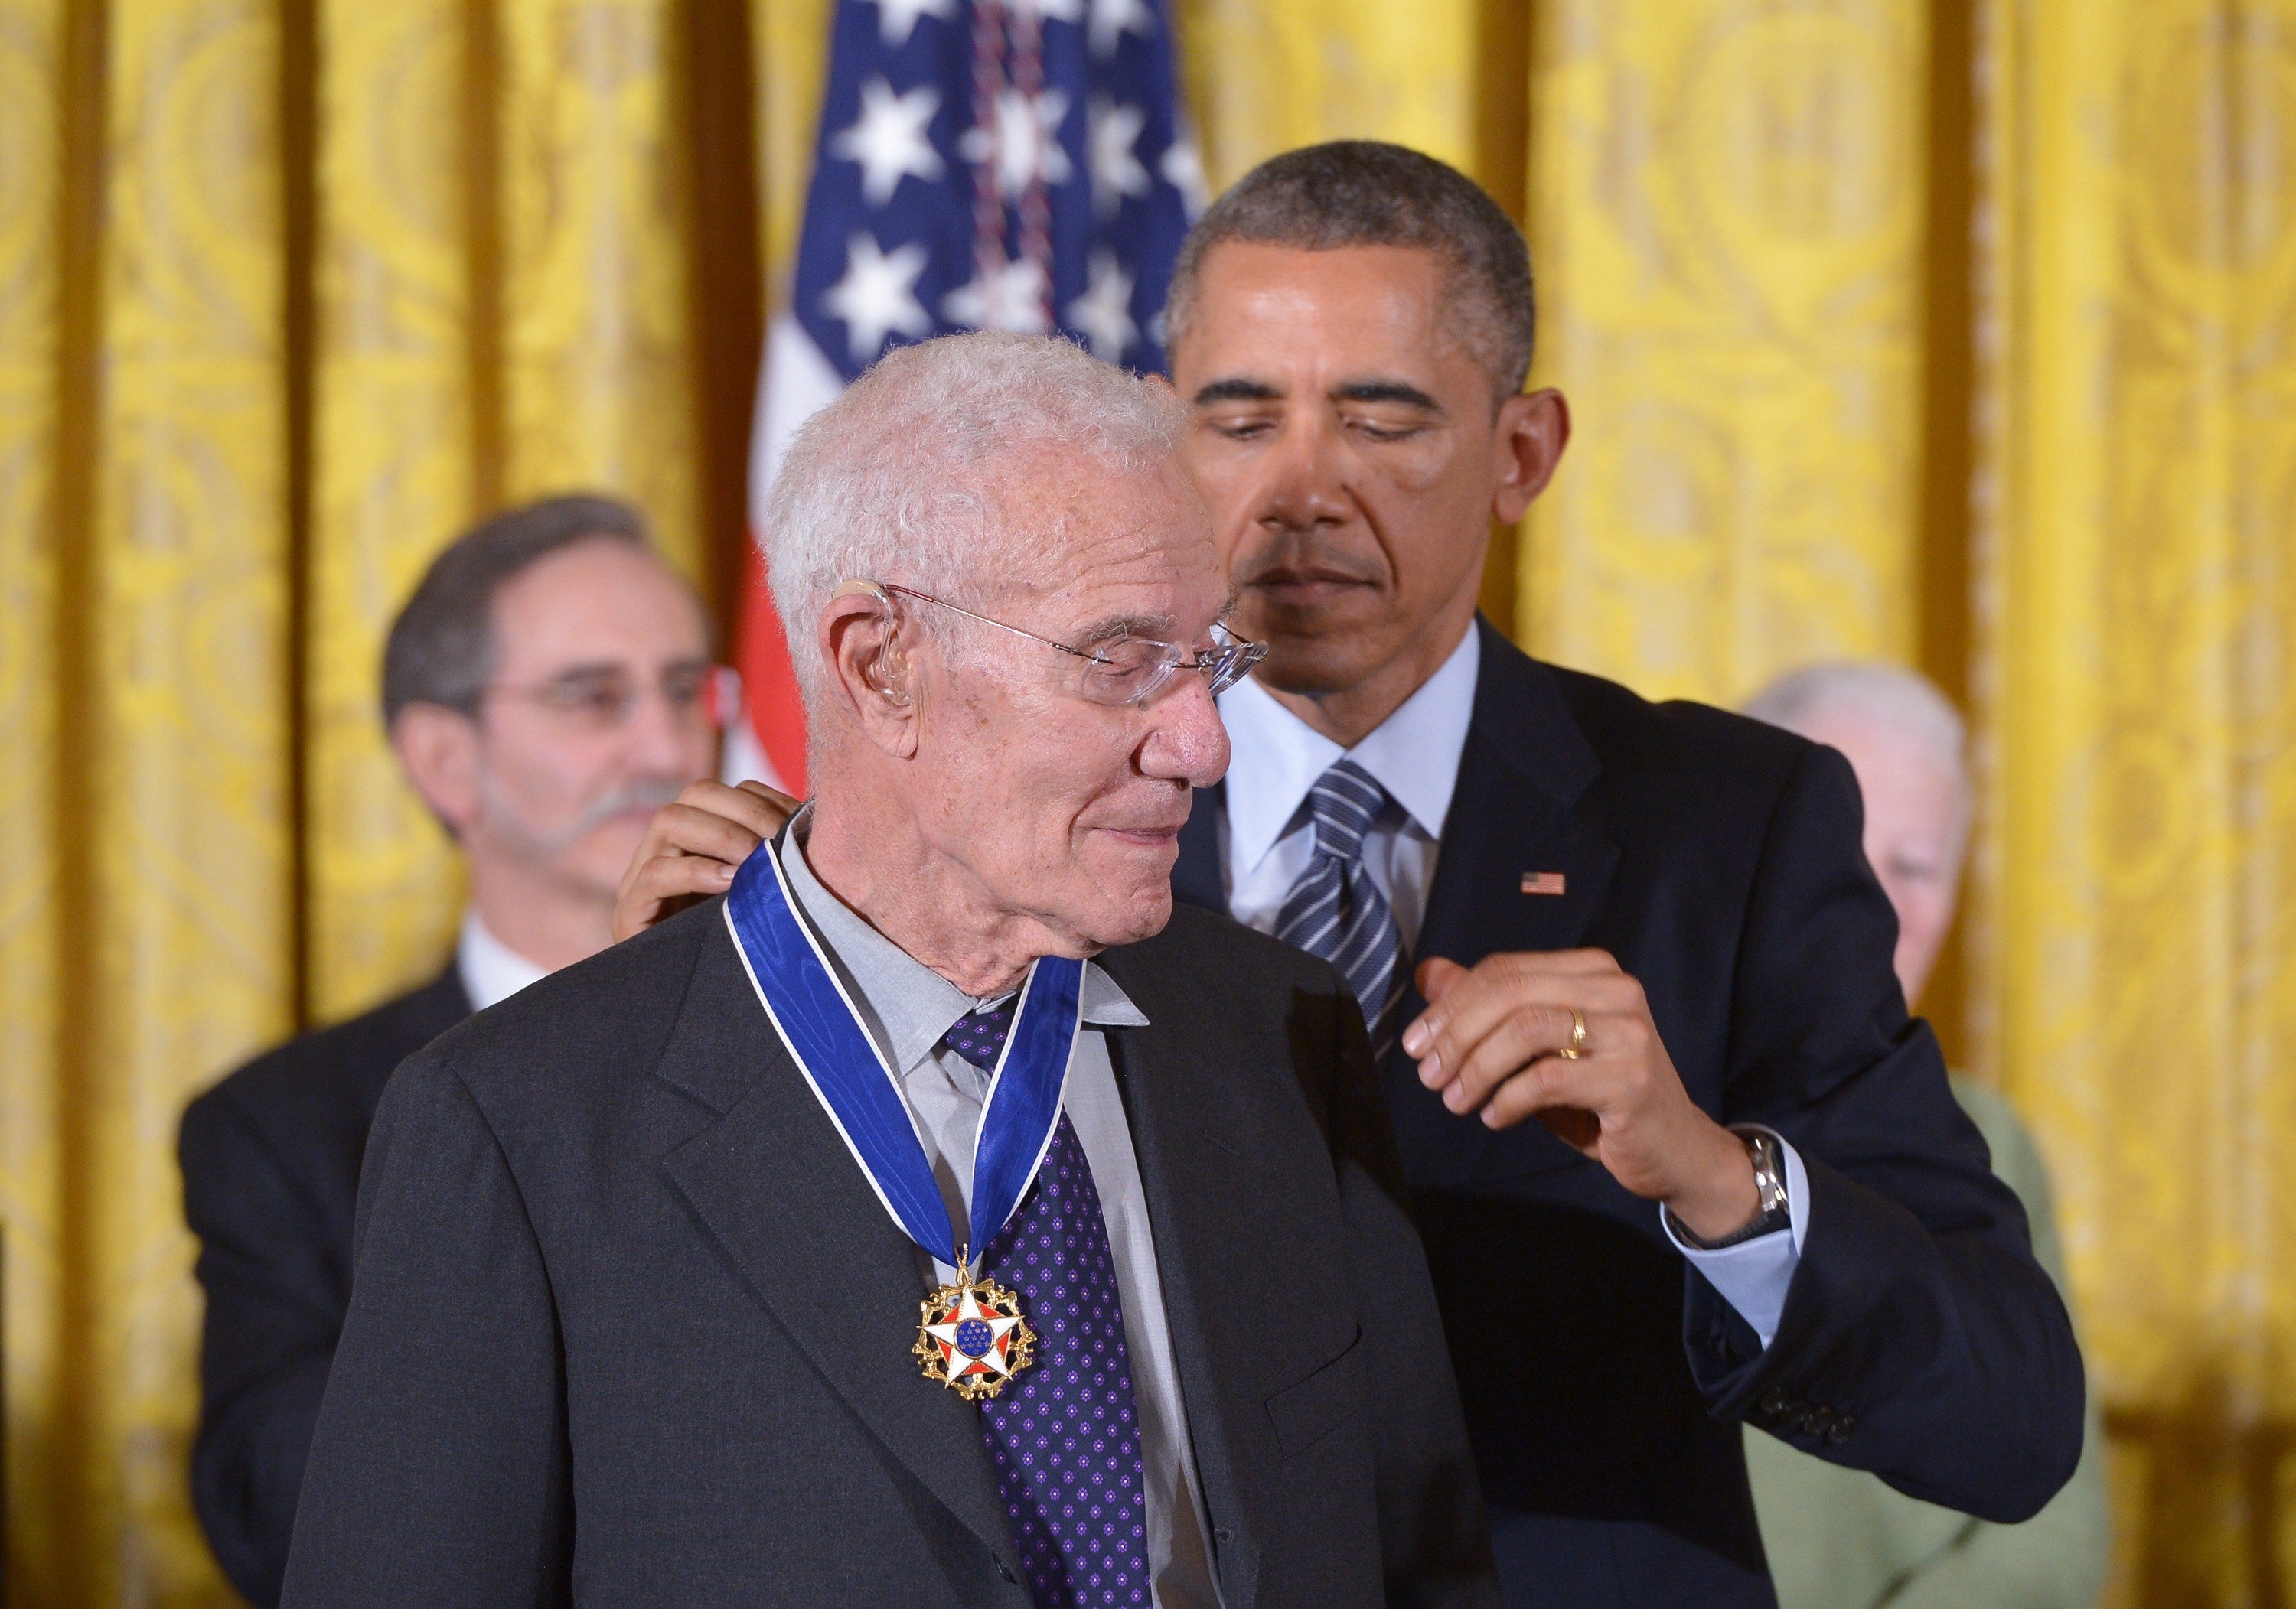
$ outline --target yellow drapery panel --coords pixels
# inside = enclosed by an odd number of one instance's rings
[[[1928,6],[1915,0],[1548,0],[1536,12],[1530,234],[1542,290],[1537,382],[1562,387],[1572,404],[1578,435],[1554,485],[1533,509],[1517,616],[1535,652],[1625,680],[1646,694],[1732,701],[1782,669],[1821,655],[1909,656],[1918,519],[1918,290]]]
[[[1475,0],[1442,0],[1406,6],[1382,0],[1177,0],[1185,49],[1183,74],[1212,184],[1222,188],[1266,157],[1300,145],[1333,138],[1377,138],[1406,144],[1464,167],[1474,166],[1475,59],[1480,9]]]
[[[59,974],[55,788],[60,772],[57,708],[52,694],[57,626],[57,387],[62,297],[60,221],[65,13],[62,0],[0,0],[0,754],[9,757],[0,767],[0,1214],[9,1303],[0,1340],[7,1362],[5,1416],[12,1426],[29,1426],[56,1390],[59,1275],[64,1247],[55,1079]],[[42,1489],[48,1471],[47,1440],[19,1433],[9,1438],[5,1478],[18,1521],[9,1543],[21,1577],[51,1580],[58,1562],[45,1545],[55,1522],[52,1499]]]
[[[2056,1173],[2069,1262],[2120,1460],[2131,1602],[2278,1603],[2296,1563],[2296,1520],[2287,1516],[2296,1411],[2296,538],[2289,501],[2296,456],[2296,5],[2199,0],[1994,0],[1986,29],[1994,148],[1984,184],[1993,239],[1990,470],[1997,487],[1984,559],[1992,849],[1985,870],[1987,946],[1998,983],[1989,1041],[2007,1087],[2033,1115]]]
[[[827,54],[828,24],[834,0],[750,0],[759,147],[758,169],[763,194],[759,209],[761,257],[774,280],[773,291],[778,306],[801,225],[804,198],[811,170]]]
[[[100,1601],[193,1601],[208,1596],[212,1573],[181,1496],[194,1394],[186,1362],[198,1311],[169,1151],[182,1101],[216,1070],[291,1027],[292,979],[281,200],[275,110],[277,17],[261,0],[147,0],[108,17],[106,177],[101,298],[103,369],[94,427],[100,448],[92,529],[62,535],[86,543],[86,726],[74,760],[86,768],[90,859],[68,875],[95,919],[88,976],[77,980],[79,1101],[85,1103],[86,1262],[66,1276],[81,1283],[87,1311],[77,1366],[83,1441],[60,1501],[77,1502],[86,1552],[63,1575]]]
[[[192,1521],[185,1491],[198,1305],[172,1148],[187,1096],[299,1024],[360,1010],[439,964],[460,894],[440,834],[404,790],[377,730],[375,672],[383,629],[421,568],[454,529],[506,498],[578,483],[631,494],[655,517],[672,557],[706,576],[693,437],[677,0],[550,4],[446,0],[360,6],[332,0],[0,0],[0,1212],[6,1213],[10,1595],[28,1604],[93,1605],[228,1602]]]
[[[440,961],[462,886],[449,846],[402,784],[375,716],[375,668],[389,621],[427,562],[455,528],[501,502],[575,486],[627,494],[648,512],[669,556],[699,579],[708,574],[698,504],[674,29],[681,11],[668,0],[427,0],[382,7],[326,0],[320,43],[318,386],[309,651],[311,1006],[323,1021],[365,1008]]]
[[[401,778],[379,724],[377,666],[387,625],[438,548],[483,502],[479,408],[499,391],[477,377],[484,347],[472,341],[473,276],[486,268],[473,214],[492,192],[474,193],[469,154],[491,120],[472,117],[470,0],[324,0],[319,13],[321,83],[316,110],[317,180],[314,484],[306,632],[310,1007],[319,1020],[343,1018],[396,991],[445,954],[461,890],[460,863]]]
[[[649,510],[667,551],[693,574],[701,570],[691,384],[687,371],[683,196],[670,127],[676,90],[669,67],[675,8],[660,0],[502,0],[504,371],[508,493],[514,497],[578,485],[626,492]]]

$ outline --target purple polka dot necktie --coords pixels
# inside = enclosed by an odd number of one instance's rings
[[[979,1272],[1014,1288],[1037,1339],[1034,1363],[981,1406],[984,1435],[1036,1609],[1150,1605],[1143,1455],[1119,1290],[1100,1200],[1081,1145],[1063,1111],[1033,1185],[980,1263]],[[992,1071],[1013,1018],[1013,1001],[963,1018],[944,1037],[948,1047],[983,1071]]]

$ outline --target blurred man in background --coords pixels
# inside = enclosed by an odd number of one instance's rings
[[[382,664],[382,717],[407,778],[463,854],[470,894],[454,960],[433,980],[357,1019],[301,1037],[242,1067],[189,1107],[179,1139],[189,1222],[203,1244],[197,1271],[206,1291],[201,1419],[193,1460],[193,1497],[203,1528],[227,1576],[258,1605],[278,1601],[305,1458],[350,1293],[352,1221],[361,1158],[381,1088],[398,1064],[448,1026],[608,944],[616,886],[653,812],[714,762],[722,674],[711,663],[709,625],[693,590],[655,553],[636,510],[600,496],[560,496],[501,514],[459,538],[437,559],[391,628]]]
[[[2093,1400],[2083,1457],[2071,1482],[2035,1517],[2016,1526],[1993,1524],[1895,1492],[1874,1477],[1815,1459],[1767,1435],[1748,1436],[1746,1450],[1762,1532],[1783,1609],[2085,1609],[2098,1599],[2111,1551],[2102,1434]],[[1895,968],[1909,1007],[1918,1005],[1955,918],[1972,804],[1963,721],[1944,696],[1916,674],[1880,664],[1839,663],[1810,666],[1777,679],[1748,703],[1747,713],[1838,750],[1849,759],[1864,796],[1864,850],[1899,919]],[[1951,1090],[1987,1139],[1995,1171],[2025,1203],[2037,1257],[2062,1288],[2063,1273],[2047,1178],[2038,1152],[2010,1106],[1992,1087],[1955,1073]]]

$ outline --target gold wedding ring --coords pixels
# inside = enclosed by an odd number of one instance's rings
[[[1573,1025],[1569,1042],[1556,1052],[1559,1058],[1568,1060],[1580,1059],[1585,1053],[1587,1036],[1586,1017],[1578,1008],[1569,1008]]]

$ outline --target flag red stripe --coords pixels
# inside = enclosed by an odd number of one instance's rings
[[[742,606],[734,661],[742,681],[745,711],[751,732],[789,792],[801,798],[808,796],[805,723],[788,648],[779,618],[767,588],[761,558],[753,540],[745,558]]]

